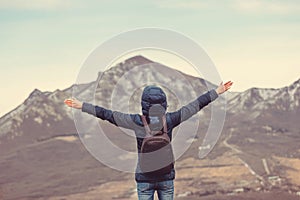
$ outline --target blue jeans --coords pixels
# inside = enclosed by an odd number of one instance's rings
[[[153,183],[141,182],[137,182],[137,187],[138,199],[141,200],[153,200],[155,191],[157,191],[158,199],[161,200],[173,200],[174,188],[174,184],[173,180],[169,180],[167,181],[157,182]]]

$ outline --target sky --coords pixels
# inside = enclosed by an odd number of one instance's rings
[[[300,0],[188,0],[184,1],[178,0],[129,0],[125,1],[109,0],[25,0],[12,0],[8,1],[0,0],[0,56],[0,85],[1,91],[0,116],[10,111],[23,102],[35,88],[44,91],[53,91],[57,89],[64,89],[75,83],[82,64],[92,50],[114,36],[126,31],[146,27],[154,27],[176,31],[192,39],[202,47],[213,61],[223,81],[230,80],[234,82],[233,91],[243,91],[252,87],[269,88],[278,88],[290,85],[300,77]],[[178,66],[183,64],[177,59],[170,59],[164,54],[148,54],[149,58],[167,65]]]

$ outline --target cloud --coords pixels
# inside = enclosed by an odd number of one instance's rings
[[[207,1],[185,0],[187,1],[177,0],[156,0],[152,2],[157,6],[161,8],[176,9],[201,9],[211,7],[211,2]]]
[[[222,0],[224,1],[216,0],[188,0],[184,1],[180,0],[153,0],[152,3],[154,3],[157,7],[171,9],[183,9],[196,10],[207,9],[220,8],[226,10],[232,10],[244,13],[255,14],[291,14],[300,12],[300,1],[298,0],[257,0]]]
[[[50,10],[65,9],[70,7],[71,5],[71,1],[69,0],[0,0],[0,9],[17,10]]]
[[[282,1],[276,0],[278,1],[262,0],[253,0],[249,1],[245,0],[233,0],[232,3],[232,7],[240,12],[253,13],[260,14],[258,13],[275,14],[288,14],[300,12],[300,1],[291,1],[293,0]]]

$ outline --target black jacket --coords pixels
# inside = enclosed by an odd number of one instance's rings
[[[83,103],[82,111],[93,115],[103,120],[106,120],[117,126],[133,130],[135,133],[137,141],[137,147],[139,154],[140,152],[142,143],[145,135],[145,131],[141,117],[139,114],[127,114],[116,111],[109,110],[99,106],[95,106],[91,104],[87,103]],[[166,112],[166,118],[169,138],[172,140],[172,130],[182,122],[190,118],[208,104],[216,99],[218,95],[215,90],[211,90],[206,93],[200,96],[195,100],[184,106],[178,110],[174,112]],[[137,163],[135,178],[137,182],[155,182],[160,181],[171,180],[175,178],[175,170],[173,169],[170,173],[160,177],[149,176],[142,173],[139,169],[139,164]]]

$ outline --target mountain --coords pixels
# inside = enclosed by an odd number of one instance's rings
[[[135,56],[103,72],[99,72],[97,81],[83,84],[76,84],[64,90],[57,90],[53,92],[45,92],[35,89],[24,102],[15,109],[0,118],[0,198],[7,199],[96,199],[100,195],[105,199],[117,198],[122,199],[136,199],[134,186],[133,174],[123,173],[106,167],[89,154],[80,141],[74,122],[72,110],[63,104],[63,100],[74,95],[79,99],[101,105],[108,108],[125,112],[140,113],[140,96],[145,85],[159,82],[167,94],[169,105],[168,110],[173,111],[192,100],[205,91],[216,86],[209,82],[183,73],[150,60],[142,56]],[[211,114],[211,105],[200,111],[200,123],[193,119],[186,122],[186,133],[194,132],[188,126],[198,123],[198,132],[195,138],[191,135],[189,139],[181,142],[191,144],[190,148],[184,153],[176,163],[177,172],[176,185],[176,198],[181,199],[215,198],[222,199],[245,199],[241,196],[248,196],[255,199],[298,198],[296,194],[300,191],[300,183],[297,176],[300,171],[300,126],[298,121],[300,114],[300,79],[286,87],[275,89],[251,88],[243,92],[227,92],[226,97],[226,119],[220,140],[208,157],[202,160],[198,160],[198,153],[203,137],[209,126]],[[99,120],[100,124],[109,139],[118,146],[129,151],[135,151],[135,138],[129,136],[116,127]],[[91,119],[87,117],[83,119],[83,123],[89,124]],[[96,131],[92,125],[85,134]],[[222,105],[217,101],[213,103],[217,106]],[[120,161],[128,158],[120,157]]]
[[[234,108],[234,111],[243,112],[249,112],[249,108],[252,111],[262,111],[272,109],[273,111],[282,112],[286,111],[295,113],[299,112],[300,84],[300,79],[289,86],[283,88],[277,89],[267,89],[251,88],[229,100],[229,108]]]

